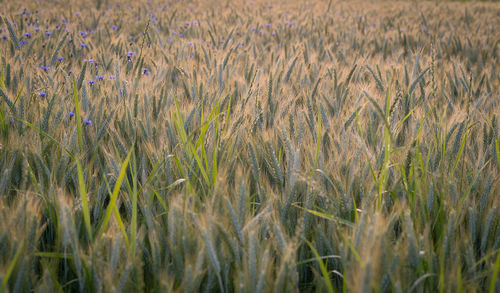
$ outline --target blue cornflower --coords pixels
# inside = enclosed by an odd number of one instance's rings
[[[149,73],[148,69],[144,69],[143,72],[144,75],[148,76],[150,72]]]
[[[110,77],[109,75],[109,79],[114,79],[117,77],[115,75],[111,75]]]
[[[80,45],[83,49],[84,47],[85,49],[86,45],[85,43],[81,43]]]
[[[92,125],[92,121],[88,119],[84,119],[84,121],[83,121],[85,125]]]
[[[91,86],[95,84],[95,81],[91,80],[87,82],[90,84],[88,85],[92,85]]]
[[[48,31],[47,30],[45,34],[48,36],[51,36],[52,34],[52,33]]]
[[[46,96],[46,93],[44,92],[40,92],[40,96],[43,98],[47,97]]]
[[[49,66],[42,66],[44,65],[40,66],[41,69],[45,71],[49,70],[51,67]]]
[[[69,117],[71,118],[75,116],[75,113],[71,111],[70,113],[69,111]]]
[[[56,60],[58,61],[62,61],[64,58],[65,57],[60,57]]]
[[[24,36],[28,38],[31,38],[32,34],[28,32],[27,32],[23,34],[25,35]]]
[[[39,26],[38,28],[37,26],[34,30],[37,32],[41,31],[40,30]]]
[[[8,37],[4,35],[3,37],[2,35],[2,40],[8,40]]]
[[[134,51],[129,51],[127,54],[127,56],[132,56],[136,54]]]
[[[95,79],[99,80],[103,80],[104,79],[104,75],[97,75],[96,74]]]
[[[86,38],[88,34],[86,32],[82,31],[79,32],[81,37],[84,38]]]
[[[111,30],[117,31],[118,30],[118,26],[114,25],[113,24],[111,28],[113,29]]]
[[[179,37],[184,37],[184,33],[179,33]]]

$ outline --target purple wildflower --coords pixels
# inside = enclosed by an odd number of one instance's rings
[[[69,112],[69,117],[71,118],[75,116],[75,113],[73,112]]]
[[[95,81],[94,80],[89,80],[88,82],[90,86],[91,84],[91,86],[95,84]]]
[[[92,121],[88,119],[84,119],[84,121],[83,121],[85,125],[89,125],[88,126],[92,125]]]
[[[64,58],[65,57],[60,57],[56,60],[58,61],[62,61]]]
[[[40,92],[40,96],[43,98],[47,97],[46,96],[46,93],[44,92]]]
[[[27,32],[23,34],[25,35],[24,36],[28,38],[31,38],[32,34],[28,32]]]
[[[47,31],[44,33],[48,36],[51,36],[53,34],[51,32]]]

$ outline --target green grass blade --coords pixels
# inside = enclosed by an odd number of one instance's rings
[[[303,239],[308,245],[313,253],[320,267],[321,272],[325,281],[326,286],[329,293],[333,293],[334,291],[329,275],[327,268],[318,252],[312,244],[312,243],[307,240],[308,239]]]
[[[73,80],[73,93],[75,105],[75,113],[77,129],[77,135],[79,150],[80,154],[82,152],[83,144],[82,126],[80,110],[79,101],[76,83]]]
[[[88,202],[86,189],[84,176],[83,169],[81,163],[79,159],[77,159],[78,179],[79,190],[80,196],[82,203],[82,209],[84,220],[85,225],[90,241],[92,238],[92,230],[90,220],[90,214]]]
[[[106,228],[110,218],[111,214],[114,210],[116,205],[116,202],[121,186],[126,173],[127,168],[134,148],[132,147],[123,163],[117,180],[114,187],[113,192],[110,196],[110,201],[105,214],[105,218],[103,219],[102,223],[96,233],[97,233],[95,239],[99,239],[102,232],[104,232]]]
[[[500,249],[497,253],[497,255],[495,263],[493,269],[492,278],[490,284],[489,293],[493,293],[495,292],[496,284],[499,274],[500,268]]]
[[[3,279],[3,281],[0,288],[0,292],[5,292],[5,290],[7,287],[8,282],[13,271],[21,254],[24,244],[24,239],[18,247],[13,259],[9,265],[9,266],[5,275]]]

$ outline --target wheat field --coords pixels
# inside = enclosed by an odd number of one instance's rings
[[[0,54],[0,292],[500,292],[500,134],[498,128],[500,109],[499,45],[500,9],[499,2],[309,1],[202,1],[28,0],[24,1],[0,1]]]

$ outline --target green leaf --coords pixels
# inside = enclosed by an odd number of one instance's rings
[[[18,247],[13,259],[10,264],[4,277],[0,288],[0,292],[5,292],[5,290],[7,287],[8,282],[13,271],[21,254],[24,244],[24,240],[23,240]]]
[[[110,218],[111,214],[115,208],[117,199],[123,180],[125,176],[126,172],[130,159],[132,153],[134,148],[132,147],[129,152],[125,160],[122,165],[118,178],[116,182],[112,193],[110,196],[110,201],[108,206],[106,210],[105,217],[96,233],[97,233],[95,238],[99,239],[101,234],[106,228]]]
[[[320,267],[321,272],[325,281],[326,286],[329,293],[333,293],[334,291],[329,275],[327,268],[318,252],[314,247],[311,242],[310,243],[307,239],[303,239],[308,245],[313,253]]]

